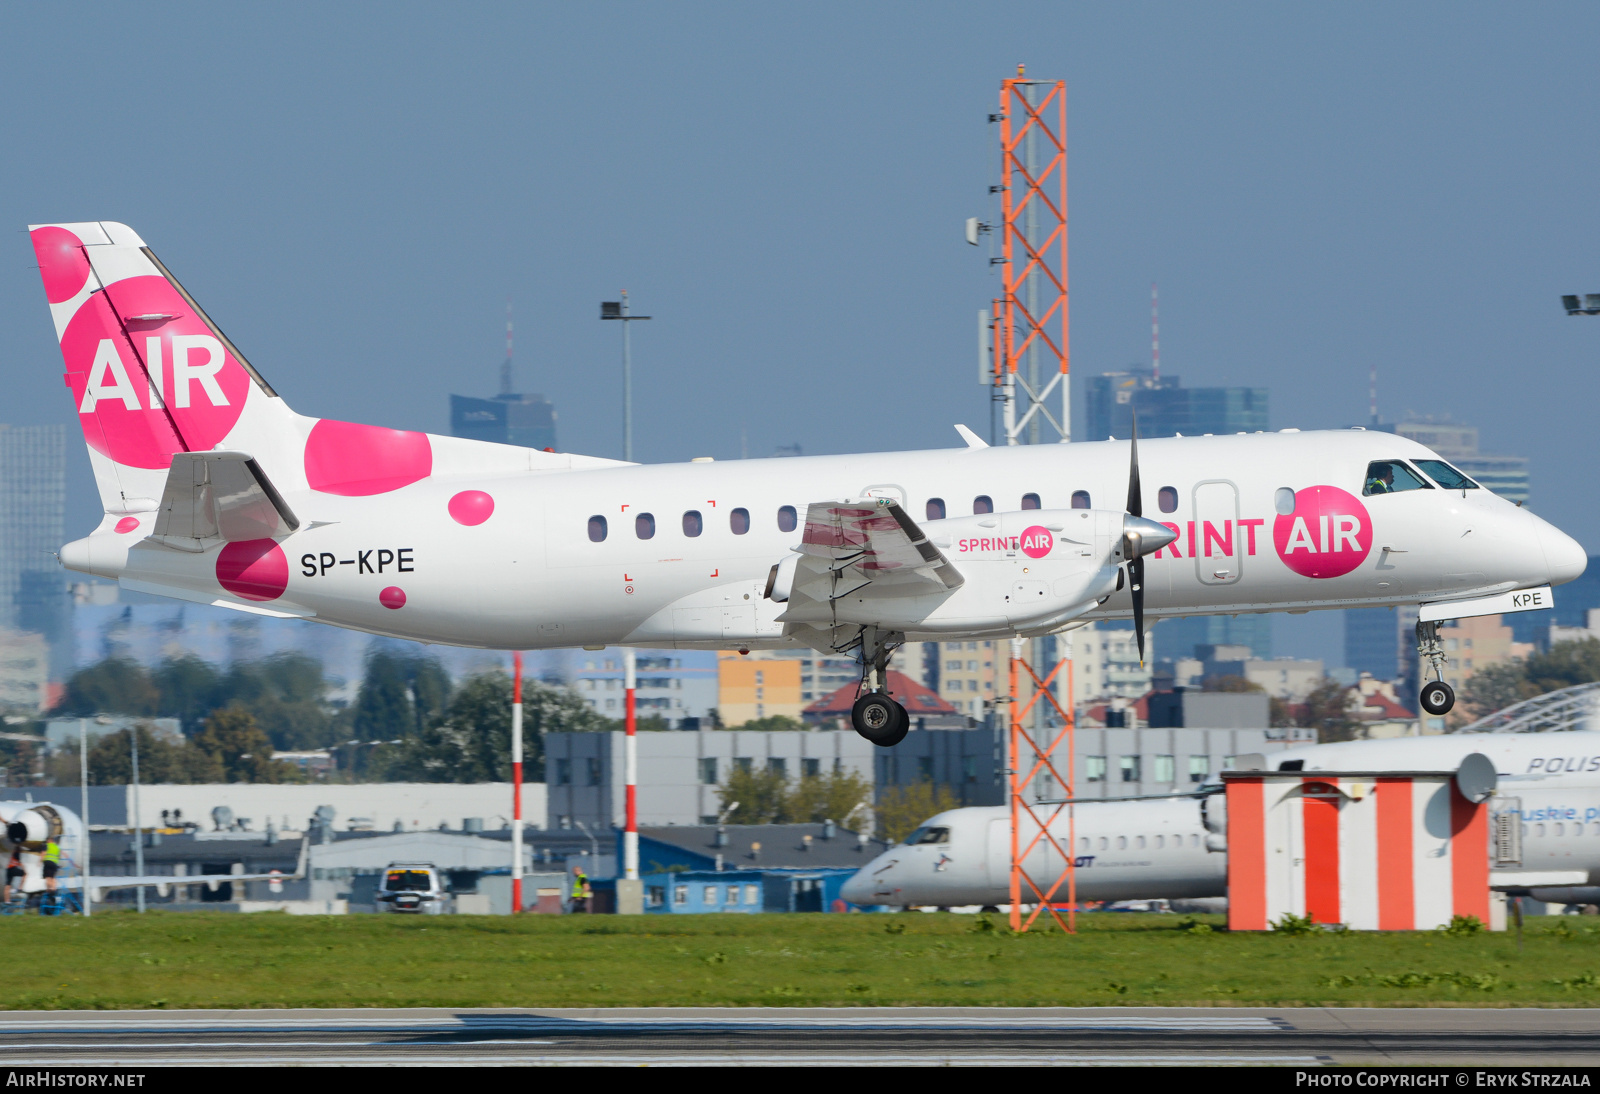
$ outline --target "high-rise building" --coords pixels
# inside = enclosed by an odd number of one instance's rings
[[[1249,387],[1183,388],[1179,377],[1171,375],[1156,376],[1152,368],[1131,367],[1125,371],[1090,376],[1086,383],[1084,440],[1099,441],[1109,437],[1126,438],[1131,435],[1133,413],[1137,411],[1140,435],[1150,437],[1182,435],[1227,434],[1262,431],[1268,428],[1268,389]]]
[[[540,394],[505,393],[488,399],[451,394],[451,435],[458,437],[538,449],[554,449],[556,445],[556,414],[553,405]]]
[[[1359,675],[1365,673],[1378,680],[1392,681],[1405,676],[1402,655],[1404,646],[1400,620],[1393,608],[1363,608],[1344,610],[1344,658],[1346,667]]]
[[[1156,630],[1163,649],[1172,658],[1195,657],[1194,648],[1201,645],[1227,645],[1248,647],[1256,659],[1272,659],[1272,640],[1271,617],[1265,614],[1197,616],[1161,620]]]
[[[0,424],[0,626],[31,629],[41,633],[65,634],[65,623],[56,616],[67,611],[66,580],[54,556],[64,541],[66,495],[65,484],[66,427],[60,425],[16,426]]]

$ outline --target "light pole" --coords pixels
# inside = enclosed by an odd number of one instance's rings
[[[144,875],[144,865],[140,800],[140,786],[138,748],[138,725],[130,728],[135,840],[135,863],[136,875],[142,879]],[[142,914],[145,910],[145,886],[141,884],[136,887],[137,911]]]
[[[633,462],[632,392],[631,369],[631,348],[630,325],[632,321],[651,320],[651,316],[631,315],[627,291],[623,289],[620,301],[602,302],[600,319],[621,322],[623,331],[623,453],[624,461]]]
[[[83,916],[91,915],[90,864],[89,795],[87,751],[87,719],[80,718],[80,761],[81,803],[80,816],[83,832],[83,843],[79,853],[79,862],[81,909]]]
[[[522,824],[523,710],[522,696],[523,660],[520,650],[513,653],[514,664],[511,749],[513,784],[512,856],[512,915],[519,914],[523,909],[523,837]]]

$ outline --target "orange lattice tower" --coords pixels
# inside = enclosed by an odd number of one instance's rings
[[[1006,444],[1040,443],[1048,426],[1062,443],[1070,440],[1068,235],[1067,228],[1066,93],[1064,81],[1029,80],[1021,64],[1016,77],[1002,81],[999,113],[993,117],[1001,126],[1001,206],[1002,296],[994,302],[993,363],[995,384],[1001,396]]]

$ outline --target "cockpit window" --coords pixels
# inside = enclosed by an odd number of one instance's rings
[[[1416,460],[1417,465],[1440,486],[1446,489],[1473,489],[1480,488],[1478,484],[1447,463],[1441,460]]]
[[[1369,464],[1363,489],[1363,496],[1393,493],[1421,489],[1432,489],[1431,485],[1423,480],[1406,464],[1397,460],[1375,461]]]
[[[906,845],[929,844],[949,843],[949,828],[942,826],[921,826],[914,830],[905,840]]]

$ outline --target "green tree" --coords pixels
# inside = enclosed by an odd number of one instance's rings
[[[87,716],[99,713],[121,713],[143,716],[156,715],[160,695],[145,669],[135,661],[125,658],[110,658],[78,670],[66,682],[62,699],[56,709],[58,713],[73,716]]]
[[[736,765],[718,791],[723,810],[736,801],[739,807],[729,818],[741,824],[760,824],[779,823],[787,817],[789,808],[789,782],[784,774],[770,768],[743,767]]]
[[[445,711],[450,695],[449,676],[436,659],[376,646],[368,656],[364,678],[355,703],[351,725],[355,738],[362,741],[383,741],[401,738],[408,733],[419,732]]]
[[[217,695],[221,677],[216,668],[206,661],[191,654],[176,658],[167,658],[151,675],[151,681],[158,694],[156,713],[160,716],[178,718],[186,735],[191,736],[198,732],[206,715],[218,705]]]
[[[911,785],[888,787],[879,794],[876,811],[878,837],[893,843],[900,842],[926,820],[939,813],[958,807],[959,803],[952,792],[945,786],[926,781]]]
[[[783,819],[792,822],[819,823],[829,819],[843,823],[846,817],[864,803],[870,808],[874,789],[870,781],[854,771],[836,771],[800,778],[790,792]]]
[[[1351,711],[1352,689],[1329,677],[1325,677],[1309,693],[1303,703],[1291,705],[1296,725],[1315,729],[1320,743],[1352,740],[1360,735],[1362,723]]]
[[[284,651],[257,662],[236,664],[223,680],[218,690],[217,706],[238,706],[250,712],[278,749],[285,750],[324,747],[335,742],[336,734],[332,713],[326,703],[327,684],[319,661],[297,651]]]
[[[1539,688],[1528,678],[1526,666],[1522,661],[1498,663],[1475,671],[1464,684],[1460,698],[1462,706],[1468,708],[1474,717],[1484,717],[1522,700],[1540,694]]]
[[[419,732],[403,738],[399,744],[380,747],[371,766],[374,777],[403,781],[446,782],[508,781],[511,776],[510,744],[511,740],[512,689],[509,675],[496,671],[471,677],[460,686],[443,715]],[[578,695],[569,689],[531,680],[524,680],[524,776],[542,770],[544,760],[543,733],[590,731],[616,728],[616,724],[594,713]]]
[[[154,734],[149,726],[140,724],[135,727],[138,742],[140,782],[146,784],[213,782],[223,781],[223,768],[216,758],[195,747],[191,742],[174,743]],[[94,785],[125,785],[132,781],[132,734],[128,729],[102,736],[89,745],[89,782]]]
[[[1524,663],[1524,675],[1536,690],[1533,694],[1540,694],[1568,687],[1600,680],[1600,639],[1586,638],[1581,640],[1559,642],[1552,644],[1548,651],[1529,656]]]
[[[803,723],[792,717],[785,715],[773,715],[762,718],[748,720],[737,726],[728,727],[719,725],[718,728],[736,729],[742,731],[769,732],[776,731],[800,731],[806,728]]]
[[[293,765],[274,759],[271,741],[250,712],[239,706],[231,706],[214,712],[206,718],[202,731],[191,741],[194,748],[210,757],[215,765],[221,769],[222,781],[233,783],[285,783],[302,781],[302,773]]]

